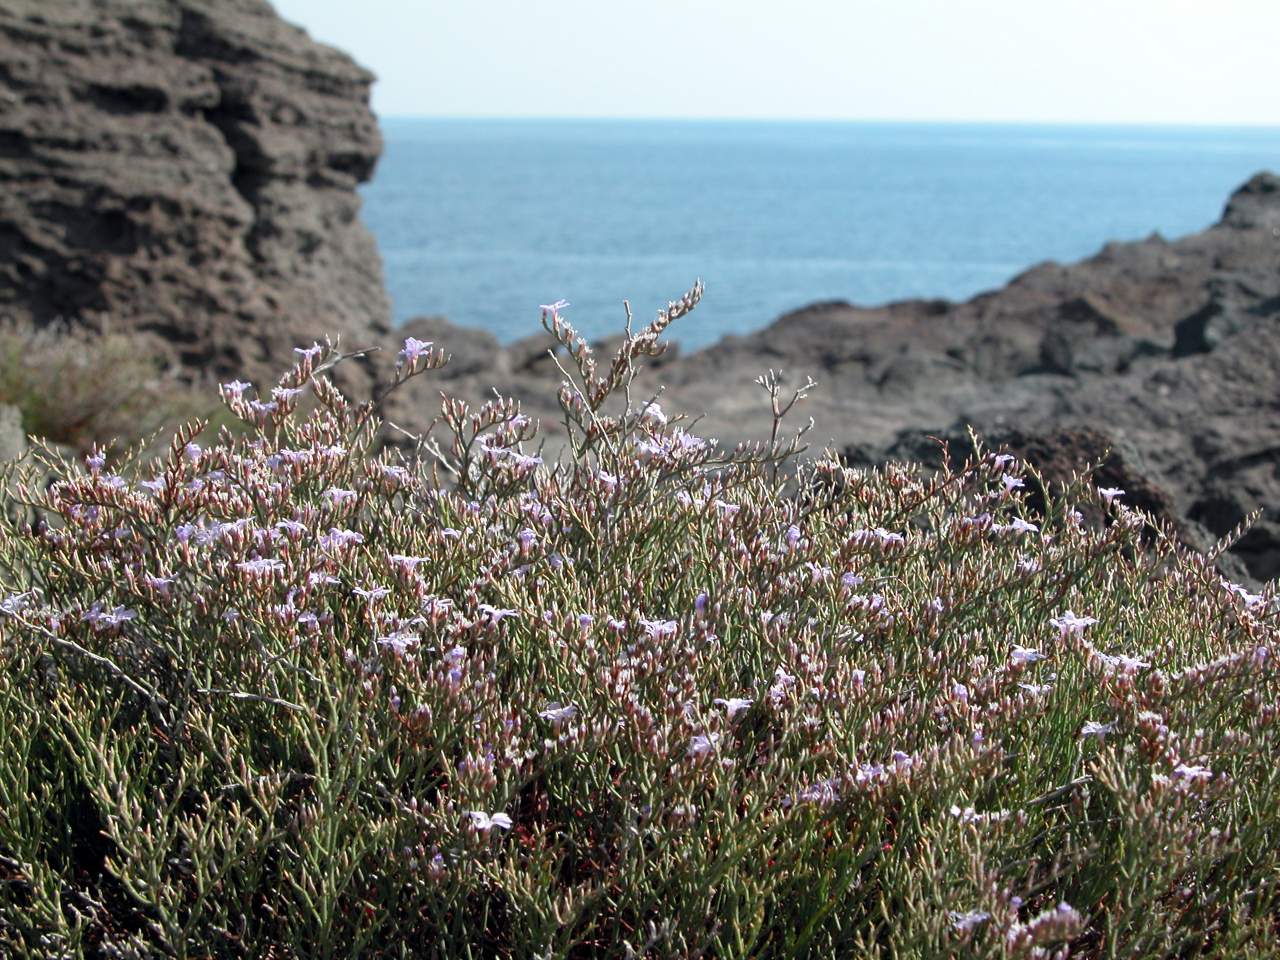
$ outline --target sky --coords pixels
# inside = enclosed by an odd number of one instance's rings
[[[1280,35],[1280,0],[358,0],[273,0],[278,12],[320,40],[345,50],[378,75],[372,103],[381,116],[742,118],[935,121],[1280,125],[1276,40]]]

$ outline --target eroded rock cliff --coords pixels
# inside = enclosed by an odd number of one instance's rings
[[[358,185],[372,175],[382,144],[369,103],[372,74],[283,21],[261,0],[3,0],[0,4],[0,315],[42,326],[55,320],[140,331],[165,350],[185,371],[274,377],[294,346],[323,333],[341,334],[351,346],[364,346],[389,331],[389,306],[374,241],[359,219]]]

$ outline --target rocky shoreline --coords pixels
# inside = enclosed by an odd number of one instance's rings
[[[380,346],[380,355],[346,370],[344,386],[358,394],[389,374],[402,335],[435,340],[455,355],[450,368],[389,397],[385,414],[412,431],[437,412],[439,388],[476,400],[495,386],[543,418],[551,447],[557,445],[555,394],[560,378],[541,335],[504,348],[486,333],[423,318],[393,332],[376,246],[359,219],[356,186],[372,177],[382,144],[368,100],[373,75],[279,19],[264,0],[99,0],[9,0],[0,17],[0,318],[40,328],[54,322],[130,331],[166,354],[179,376],[269,379],[291,360],[293,347],[327,333],[353,348]],[[828,302],[796,310],[758,332],[689,355],[670,354],[645,374],[639,389],[663,393],[666,408],[704,414],[696,429],[727,442],[759,438],[768,428],[765,403],[752,378],[769,368],[820,381],[805,410],[818,424],[811,438],[857,464],[938,458],[936,436],[961,443],[970,424],[991,443],[1006,443],[1058,477],[1106,455],[1102,478],[1129,491],[1130,500],[1175,523],[1189,542],[1206,547],[1256,510],[1262,518],[1223,561],[1225,573],[1258,582],[1280,576],[1280,180],[1261,172],[1232,195],[1219,222],[1192,237],[1111,244],[1080,263],[1036,265],[1000,289],[961,302],[915,300],[870,307]]]
[[[1130,502],[1172,522],[1190,543],[1206,548],[1257,510],[1262,516],[1224,561],[1232,574],[1257,582],[1280,576],[1280,177],[1262,172],[1232,194],[1218,223],[1198,234],[1171,241],[1155,236],[1140,242],[1108,244],[1097,256],[1071,264],[1041,263],[1001,288],[960,303],[918,299],[869,308],[824,302],[787,314],[756,334],[729,337],[700,352],[666,359],[640,381],[642,391],[662,392],[666,409],[702,414],[697,431],[727,441],[761,438],[768,430],[767,405],[753,378],[770,367],[820,382],[803,412],[815,418],[814,445],[826,444],[857,466],[896,460],[938,463],[942,438],[963,449],[970,425],[988,442],[1025,454],[1052,479],[1065,479],[1085,464],[1106,458],[1098,480],[1128,490]],[[455,328],[438,319],[412,321],[404,332],[441,342],[457,355],[445,389],[478,398],[492,385],[521,399],[555,437],[554,389],[560,376],[545,354],[549,340],[539,336],[504,349],[485,333]],[[392,404],[391,415],[407,422],[428,399],[420,393]]]

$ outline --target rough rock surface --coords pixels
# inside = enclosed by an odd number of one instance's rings
[[[1112,450],[1098,480],[1129,490],[1129,501],[1176,523],[1188,542],[1206,547],[1256,509],[1264,515],[1228,558],[1227,572],[1261,582],[1280,575],[1280,178],[1264,172],[1234,192],[1220,221],[1206,231],[1171,242],[1156,235],[1139,242],[1108,244],[1098,255],[1074,264],[1041,263],[1003,287],[961,303],[915,300],[868,308],[825,302],[788,314],[757,334],[725,338],[717,346],[668,362],[640,383],[647,392],[665,388],[665,408],[706,414],[697,430],[723,440],[758,439],[769,431],[765,399],[751,380],[767,368],[782,369],[796,382],[811,374],[820,384],[802,413],[816,418],[815,445],[828,444],[857,464],[930,457],[931,436],[962,438],[969,424],[995,443],[1005,442],[1059,478]],[[444,386],[477,397],[492,382],[542,416],[555,443],[554,389],[560,375],[488,346],[492,366]],[[453,341],[445,326],[432,331],[446,347]],[[412,392],[397,403],[433,402]]]
[[[361,347],[389,332],[389,306],[374,240],[358,220],[357,184],[369,179],[381,150],[380,134],[368,104],[372,74],[281,20],[264,0],[3,0],[0,4],[0,317],[42,325],[61,318],[79,324],[141,331],[163,347],[184,370],[255,376],[276,375],[293,347],[323,330]]]

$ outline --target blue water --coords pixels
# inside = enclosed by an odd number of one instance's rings
[[[1142,238],[1157,230],[1168,238],[1202,229],[1217,219],[1230,192],[1260,168],[1280,169],[1280,129],[1142,128],[694,121],[428,120],[384,119],[386,150],[373,182],[364,189],[364,218],[379,241],[397,321],[429,313],[490,330],[505,342],[538,330],[538,304],[564,297],[574,304],[565,314],[588,336],[617,332],[623,324],[622,299],[628,298],[641,322],[700,277],[707,283],[704,304],[671,332],[687,346],[702,346],[727,333],[747,333],[808,302],[839,298],[866,305],[912,296],[963,298],[1001,284],[1036,262],[1087,257],[1109,240]]]

